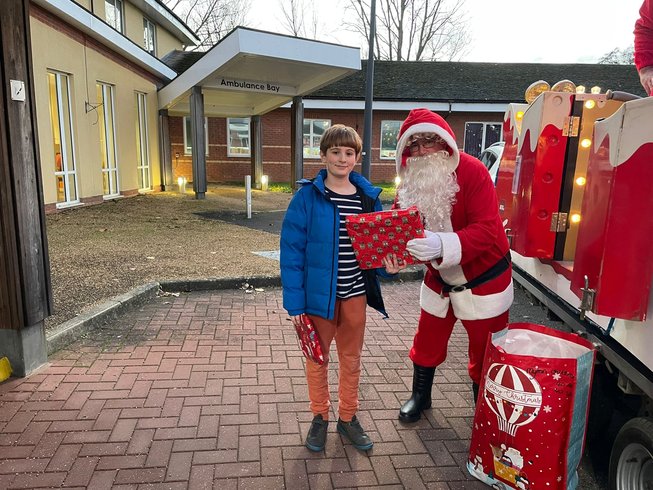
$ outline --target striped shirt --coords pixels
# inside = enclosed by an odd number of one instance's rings
[[[362,212],[361,196],[357,193],[350,195],[343,195],[335,193],[327,188],[326,191],[327,197],[338,207],[340,216],[339,231],[338,269],[336,298],[344,299],[361,295],[366,293],[362,274],[357,260],[354,253],[350,238],[346,229],[346,217],[350,215],[356,215]]]

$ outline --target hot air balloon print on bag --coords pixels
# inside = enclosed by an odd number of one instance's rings
[[[596,351],[592,343],[578,335],[531,323],[514,323],[488,337],[480,385],[481,394],[478,398],[474,417],[467,468],[471,475],[494,488],[521,490],[577,490],[578,480],[577,470],[583,450],[592,377]]]
[[[487,375],[484,396],[488,406],[496,416],[500,430],[514,437],[518,428],[533,422],[539,413],[542,402],[542,391],[539,383],[528,373],[522,369],[506,364],[495,363],[490,366]]]

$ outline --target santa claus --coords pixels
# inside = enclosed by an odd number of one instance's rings
[[[505,328],[508,321],[508,311],[513,299],[509,246],[499,213],[495,189],[488,171],[479,160],[458,150],[453,131],[443,118],[427,109],[415,109],[410,112],[400,129],[396,155],[397,169],[401,182],[394,206],[402,208],[417,206],[425,219],[426,237],[409,241],[406,248],[417,260],[426,261],[427,268],[420,294],[421,313],[410,356],[414,366],[412,396],[400,409],[399,420],[412,423],[419,419],[423,410],[431,407],[431,391],[435,370],[446,359],[448,342],[456,320],[461,320],[469,339],[469,358],[468,371],[473,383],[474,397],[476,401],[488,334]]]

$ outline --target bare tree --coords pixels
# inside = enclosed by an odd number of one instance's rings
[[[604,54],[598,61],[599,64],[634,64],[634,49],[632,46],[623,49],[617,48],[614,49],[608,53]]]
[[[467,32],[467,23],[464,19],[464,0],[377,0],[377,23],[375,39],[375,59],[386,60],[453,60],[459,58],[464,52],[470,41]],[[354,12],[354,21],[347,23],[365,38],[369,40],[370,22],[370,0],[349,0],[348,9]]]
[[[308,6],[304,0],[278,0],[281,9],[282,17],[281,22],[284,29],[294,36],[315,39],[318,37],[319,29],[319,20],[315,2],[309,2]]]
[[[164,0],[165,4],[186,24],[195,32],[201,41],[200,45],[193,49],[201,51],[206,50],[213,46],[223,37],[234,28],[245,23],[246,15],[250,8],[250,0]]]

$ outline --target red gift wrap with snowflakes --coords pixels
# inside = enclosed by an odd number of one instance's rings
[[[516,323],[489,337],[478,400],[473,424],[469,458],[467,465],[469,473],[493,488],[528,490],[574,490],[578,484],[577,468],[583,452],[595,353],[591,343],[574,334],[558,331],[545,326],[523,323]]]
[[[347,216],[346,221],[346,227],[352,243],[353,248],[361,269],[371,269],[383,267],[382,259],[391,253],[395,254],[399,260],[407,264],[419,263],[406,249],[407,242],[414,238],[421,238],[425,236],[422,218],[417,208],[413,206],[408,208],[384,211]]]

